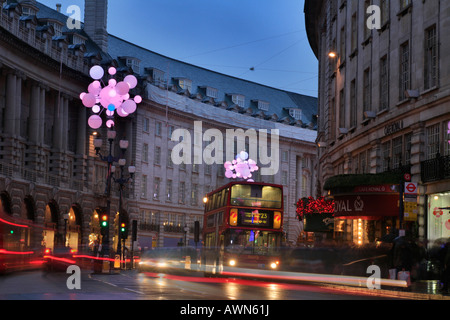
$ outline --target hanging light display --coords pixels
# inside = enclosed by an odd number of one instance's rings
[[[325,213],[330,214],[334,213],[334,200],[329,200],[324,197],[320,197],[316,199],[311,197],[307,198],[301,198],[297,203],[297,207],[296,211],[297,217],[301,222],[303,219],[305,214],[320,214]]]
[[[84,92],[80,94],[80,98],[85,107],[91,109],[94,114],[89,117],[88,122],[89,126],[93,129],[98,129],[103,125],[103,120],[100,115],[105,112],[107,117],[106,126],[109,128],[115,127],[114,116],[116,114],[122,117],[126,117],[136,111],[137,105],[142,102],[142,97],[138,95],[133,98],[130,97],[129,91],[137,86],[138,82],[136,77],[132,75],[126,76],[123,81],[119,82],[113,78],[109,79],[108,84],[102,86],[104,74],[104,69],[100,66],[93,66],[90,70],[89,74],[94,81],[88,85],[88,92]],[[114,76],[117,72],[116,68],[111,67],[107,70],[110,76]]]
[[[252,177],[252,173],[259,169],[256,162],[254,160],[250,159],[248,153],[244,151],[242,151],[236,156],[235,160],[225,162],[224,166],[226,171],[225,172],[225,176],[228,178],[242,178],[250,182],[254,182],[254,180],[250,179]]]

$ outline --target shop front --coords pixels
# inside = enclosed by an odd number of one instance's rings
[[[450,191],[447,191],[428,195],[428,202],[427,207],[428,211],[427,220],[428,229],[428,241],[432,243],[439,240],[444,238],[449,239],[450,237]]]
[[[399,201],[399,194],[397,191],[397,185],[380,185],[376,186],[364,186],[356,187],[349,193],[332,195],[335,203],[334,222],[334,237],[338,242],[352,243],[356,245],[362,245],[384,239],[399,227],[398,219],[400,214]]]

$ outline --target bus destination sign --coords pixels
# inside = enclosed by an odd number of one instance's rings
[[[270,219],[272,213],[258,210],[247,210],[241,209],[239,213],[240,213],[240,225],[246,226],[271,227],[271,223],[272,219]]]

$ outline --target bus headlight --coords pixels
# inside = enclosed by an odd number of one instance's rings
[[[279,261],[275,261],[277,262],[272,262],[270,265],[270,266],[272,269],[276,269],[278,267],[279,263]]]
[[[236,260],[233,259],[229,261],[229,265],[233,267],[234,266],[236,265]]]

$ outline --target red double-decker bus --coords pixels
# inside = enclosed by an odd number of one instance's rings
[[[280,250],[283,237],[283,195],[282,186],[273,184],[249,182],[232,182],[208,194],[205,199],[205,209],[203,231],[202,265],[205,274],[215,274],[220,273],[226,268],[244,268],[275,269],[279,268]]]
[[[6,214],[0,209],[0,275],[9,272],[41,268],[43,263],[42,253],[32,247],[32,239],[35,228],[30,221],[10,216]]]

